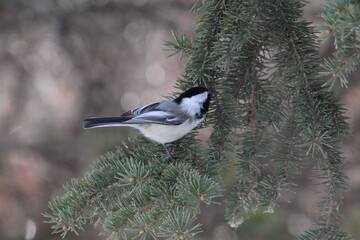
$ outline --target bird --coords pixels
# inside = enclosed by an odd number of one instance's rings
[[[200,87],[193,87],[187,90],[174,99],[153,103],[132,109],[124,113],[117,117],[98,117],[83,119],[83,125],[84,129],[87,129],[103,127],[114,127],[127,126],[137,129],[147,138],[164,146],[168,157],[174,165],[176,161],[166,145],[179,139],[186,135],[200,123],[204,120],[208,111],[211,99],[212,89],[198,86]]]

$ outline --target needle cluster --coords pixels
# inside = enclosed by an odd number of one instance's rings
[[[336,50],[330,58],[326,58],[322,64],[323,71],[319,74],[329,77],[325,85],[332,87],[336,82],[340,81],[341,86],[346,87],[348,86],[349,81],[348,81],[350,74],[357,70],[360,60],[360,12],[359,1],[355,0],[337,0],[333,1],[329,1],[324,7],[325,12],[320,15],[326,21],[319,29],[325,32],[322,38],[328,40],[331,36],[334,40],[335,50]]]

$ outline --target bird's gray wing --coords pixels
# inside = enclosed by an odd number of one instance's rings
[[[180,115],[175,115],[171,113],[162,111],[160,110],[153,110],[155,111],[146,112],[137,116],[136,116],[129,120],[123,123],[130,124],[144,124],[149,123],[165,125],[179,125],[183,123],[187,120],[186,116]]]
[[[158,106],[162,103],[160,102],[156,102],[158,103],[154,103],[139,107],[128,111],[122,114],[121,117],[134,117],[142,114],[148,112],[152,111],[156,111]]]

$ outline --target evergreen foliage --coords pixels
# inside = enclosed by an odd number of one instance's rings
[[[336,0],[332,1],[329,1],[324,7],[325,12],[320,15],[326,21],[319,29],[325,31],[324,40],[330,37],[333,37],[336,50],[332,57],[326,59],[322,65],[325,71],[320,74],[331,77],[326,84],[332,86],[336,81],[340,80],[341,86],[347,87],[349,75],[356,70],[360,60],[360,9],[358,0]]]
[[[44,214],[53,225],[54,232],[63,234],[83,228],[84,223],[100,222],[110,239],[125,239],[135,236],[139,239],[149,237],[170,239],[188,239],[202,230],[196,220],[201,204],[207,205],[222,201],[227,205],[225,216],[231,226],[237,228],[249,214],[255,211],[273,212],[278,206],[281,197],[286,199],[286,193],[296,190],[295,176],[299,174],[304,166],[312,165],[320,184],[324,186],[323,198],[319,204],[320,214],[318,223],[298,239],[351,239],[348,235],[340,230],[336,225],[343,194],[347,189],[346,178],[342,171],[343,159],[338,148],[340,138],[347,130],[343,110],[331,92],[326,91],[317,75],[320,62],[314,31],[307,22],[300,20],[303,4],[296,0],[228,0],[209,0],[197,3],[195,10],[201,15],[196,29],[197,37],[191,41],[182,35],[176,35],[173,43],[166,45],[189,57],[182,79],[177,82],[178,89],[184,90],[195,85],[207,86],[214,89],[210,112],[202,128],[210,126],[212,133],[206,144],[201,144],[195,131],[172,145],[177,164],[172,165],[164,158],[162,146],[148,141],[140,137],[115,151],[104,155],[96,162],[82,180],[73,180],[65,186],[66,194],[49,202],[51,213]],[[221,173],[231,166],[236,168],[236,184],[230,195],[220,198],[225,187],[221,179]]]

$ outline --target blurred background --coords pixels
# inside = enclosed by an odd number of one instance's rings
[[[64,193],[61,185],[73,178],[81,178],[96,158],[104,152],[112,150],[136,132],[126,128],[116,129],[96,129],[87,132],[82,129],[82,119],[89,117],[117,115],[130,108],[160,100],[172,90],[177,78],[181,75],[185,61],[179,61],[178,56],[167,58],[170,52],[164,51],[163,41],[172,39],[171,30],[184,32],[188,37],[193,37],[196,18],[189,10],[196,0],[54,0],[0,0],[0,204],[0,240],[61,239],[60,235],[51,235],[50,225],[44,223],[42,212],[48,211],[47,204],[49,200]],[[274,214],[256,214],[242,224],[236,232],[229,228],[223,217],[224,211],[222,206],[213,206],[204,210],[200,217],[204,232],[198,235],[197,240],[274,239],[294,239],[297,234],[310,227],[317,215],[316,202],[319,196],[313,194],[315,188],[311,186],[311,172],[298,178],[299,187],[291,203],[282,202],[282,207]],[[347,109],[346,113],[352,126],[353,135],[346,139],[342,147],[347,162],[346,171],[349,177],[351,191],[346,193],[343,208],[344,218],[339,220],[344,229],[353,235],[355,239],[360,239],[360,101],[359,71],[353,75],[348,89],[341,89],[338,85],[334,90]],[[322,23],[319,17],[321,0],[314,0],[305,7],[304,18],[317,24]],[[86,231],[67,235],[65,239],[107,239],[97,233],[102,229],[87,225]],[[330,42],[325,42],[321,49],[322,56],[328,56],[334,50]]]

